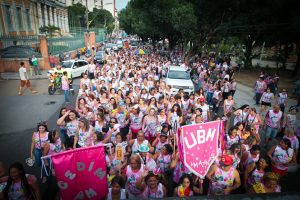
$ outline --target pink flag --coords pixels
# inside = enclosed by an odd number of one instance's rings
[[[179,151],[181,150],[184,158],[184,163],[187,168],[196,175],[200,177],[200,178],[204,178],[208,171],[210,167],[218,156],[218,143],[220,127],[220,121],[214,121],[212,122],[208,122],[203,124],[199,124],[184,126],[182,127],[181,140],[183,148],[181,149],[179,147]]]
[[[51,156],[54,167],[58,184],[60,191],[61,198],[64,200],[81,200],[85,199],[94,200],[104,199],[107,194],[108,190],[107,178],[106,169],[106,163],[104,150],[105,146],[94,146],[92,147],[75,149],[57,154]]]

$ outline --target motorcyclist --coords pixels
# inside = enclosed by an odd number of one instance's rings
[[[61,65],[58,65],[55,70],[54,72],[57,72],[57,75],[62,76],[63,75],[63,71],[65,70],[63,70]],[[68,78],[70,82],[70,91],[73,95],[74,94],[74,90],[72,86],[72,78],[71,73],[67,73]]]

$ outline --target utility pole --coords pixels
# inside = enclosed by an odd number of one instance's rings
[[[89,30],[89,26],[88,13],[88,0],[86,0],[86,14],[85,12],[86,18],[86,24],[87,32]]]
[[[103,9],[103,0],[101,0],[101,9]]]

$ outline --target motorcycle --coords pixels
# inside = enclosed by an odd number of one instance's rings
[[[62,75],[57,73],[58,72],[50,72],[52,71],[48,72],[49,82],[50,80],[48,87],[48,91],[49,95],[53,95],[54,94],[56,90],[61,90],[62,82],[61,84],[61,79]]]

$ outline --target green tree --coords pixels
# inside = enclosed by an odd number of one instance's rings
[[[68,6],[68,10],[69,24],[70,27],[86,27],[86,17],[85,15],[86,11],[86,7],[83,5],[79,3],[75,4],[71,6]]]
[[[61,35],[60,30],[62,30],[58,27],[51,25],[47,26],[44,26],[39,28],[40,32],[43,33],[47,34],[48,36],[53,37],[56,32],[57,34]]]
[[[112,33],[113,30],[115,26],[114,21],[115,23],[115,21],[112,15],[109,11],[104,9],[100,9],[94,8],[93,11],[88,14],[89,20],[89,27],[94,28],[104,28],[106,29],[108,33]]]

